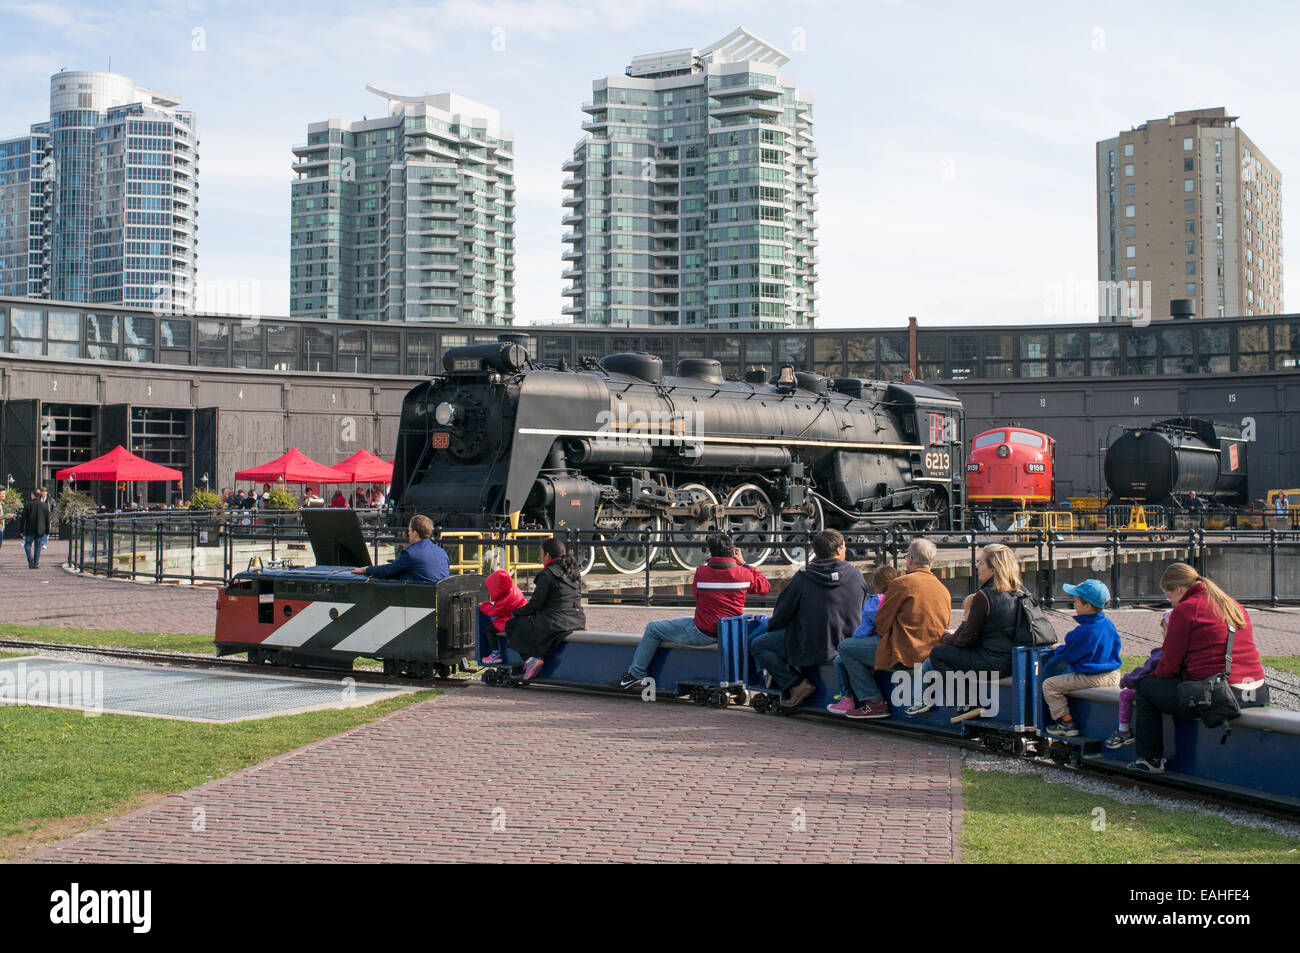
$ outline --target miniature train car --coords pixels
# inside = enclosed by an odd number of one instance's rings
[[[372,579],[352,572],[352,566],[369,564],[364,544],[357,546],[361,528],[339,523],[357,519],[352,511],[337,510],[332,514],[304,514],[304,520],[318,563],[335,563],[306,568],[251,569],[234,576],[218,596],[215,642],[218,656],[247,651],[249,662],[349,670],[357,657],[383,660],[385,674],[423,678],[446,675],[474,655],[477,603],[488,597],[481,574],[457,575],[434,583]]]

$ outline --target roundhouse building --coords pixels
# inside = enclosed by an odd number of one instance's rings
[[[235,471],[276,456],[292,445],[324,463],[335,463],[363,447],[391,459],[402,397],[417,379],[438,373],[444,348],[494,339],[501,330],[481,325],[450,326],[260,317],[154,315],[149,310],[0,297],[0,479],[25,487],[38,479],[57,491],[54,472],[123,444],[144,457],[183,470],[184,487],[152,486],[149,500],[162,502],[207,481],[214,489],[231,483]],[[1057,438],[1058,498],[1102,493],[1102,453],[1122,427],[1183,414],[1244,426],[1249,444],[1249,495],[1258,500],[1271,488],[1300,486],[1300,462],[1290,449],[1300,444],[1300,314],[1228,319],[1177,319],[1143,327],[1099,323],[969,329],[908,326],[856,329],[727,331],[549,326],[519,327],[536,359],[571,362],[619,351],[641,350],[660,355],[668,366],[685,357],[716,358],[728,374],[787,363],[826,375],[902,380],[911,375],[951,388],[966,403],[968,437],[992,426],[1018,423]]]

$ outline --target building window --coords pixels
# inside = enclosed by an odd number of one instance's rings
[[[1191,214],[1195,213],[1195,199],[1186,199],[1184,205],[1186,214]]]
[[[1136,252],[1136,246],[1132,245],[1127,245],[1125,248],[1125,259],[1131,259],[1135,258]]]
[[[1125,218],[1134,218],[1136,214],[1135,207],[1134,205],[1125,205]]]
[[[1215,157],[1222,157],[1222,140],[1215,140],[1214,144],[1215,148]]]
[[[1136,238],[1136,225],[1129,225],[1125,227],[1125,238]]]
[[[1191,151],[1193,148],[1193,138],[1184,138],[1183,143],[1183,147],[1184,151]]]
[[[1134,164],[1124,164],[1124,175],[1127,177],[1132,177],[1134,174]]]
[[[1185,264],[1185,274],[1190,275],[1196,275],[1196,261],[1187,261]]]
[[[1196,224],[1194,220],[1187,220],[1185,223],[1185,232],[1188,234],[1195,234],[1195,224]]]
[[[1194,159],[1190,157],[1186,157],[1184,160],[1184,172],[1190,172],[1194,171]]]
[[[1195,179],[1184,179],[1184,191],[1189,193],[1194,191]]]
[[[1131,184],[1125,186],[1125,198],[1131,198],[1135,197],[1135,187]]]
[[[1134,147],[1132,143],[1124,144],[1123,151],[1124,157],[1129,157],[1133,156],[1134,152]]]
[[[1187,296],[1192,297],[1196,296],[1196,284],[1194,282],[1185,284],[1185,292]]]
[[[1195,254],[1195,241],[1186,241],[1185,244],[1185,252],[1187,255],[1191,255]]]
[[[1136,279],[1136,270],[1135,266],[1126,266],[1126,271],[1125,269],[1127,279]]]

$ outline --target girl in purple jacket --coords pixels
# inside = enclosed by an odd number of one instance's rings
[[[1121,678],[1118,709],[1118,729],[1105,741],[1105,746],[1110,749],[1117,749],[1133,743],[1135,738],[1131,728],[1133,706],[1137,691],[1136,686],[1138,681],[1152,672],[1161,658],[1163,650],[1162,646],[1152,650],[1146,662]],[[1163,612],[1161,623],[1162,633],[1166,631],[1171,610]]]

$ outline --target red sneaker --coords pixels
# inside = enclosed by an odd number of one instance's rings
[[[855,709],[847,712],[847,717],[854,720],[867,719],[887,718],[891,715],[889,704],[882,699],[878,701],[866,703]]]
[[[855,699],[851,696],[842,696],[839,701],[827,706],[827,710],[832,713],[844,715],[854,710],[858,707]]]
[[[528,681],[534,678],[540,671],[544,665],[545,660],[537,657],[533,657],[528,659],[524,667],[522,676],[524,681]]]

